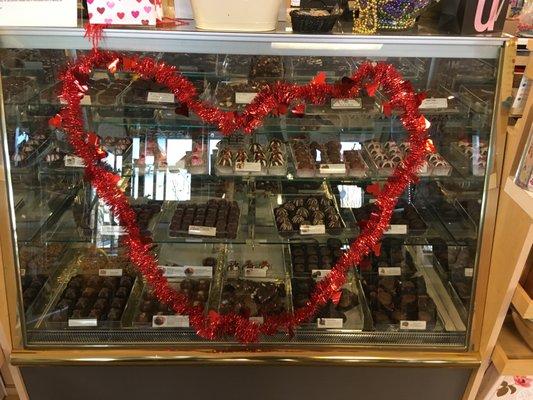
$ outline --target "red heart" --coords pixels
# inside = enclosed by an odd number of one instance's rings
[[[155,0],[149,0],[150,3],[154,5],[155,4]]]
[[[212,311],[205,315],[200,307],[192,307],[184,295],[172,289],[163,275],[152,252],[152,243],[141,233],[127,196],[115,185],[121,176],[108,171],[97,162],[102,153],[90,152],[85,156],[88,176],[99,197],[116,211],[116,216],[128,233],[123,242],[128,248],[132,263],[138,267],[150,285],[156,289],[155,294],[169,305],[179,314],[188,315],[192,326],[201,337],[212,339],[231,333],[240,341],[246,343],[258,340],[261,334],[273,334],[281,330],[291,331],[302,321],[308,321],[320,306],[330,299],[337,300],[338,290],[344,283],[349,269],[355,265],[362,264],[370,252],[379,253],[378,242],[385,227],[391,222],[386,218],[390,213],[383,209],[385,203],[390,208],[394,203],[383,199],[396,199],[408,186],[426,157],[426,121],[416,108],[418,100],[411,88],[398,82],[404,82],[400,74],[391,65],[363,63],[353,75],[354,84],[349,93],[358,93],[366,79],[371,77],[375,79],[369,91],[381,86],[389,93],[395,94],[395,106],[403,112],[401,120],[409,134],[411,149],[404,162],[394,173],[381,190],[377,183],[366,186],[367,192],[378,196],[379,207],[375,207],[363,230],[350,246],[349,250],[327,276],[317,284],[314,292],[305,306],[295,310],[293,315],[288,313],[265,319],[264,323],[255,323],[237,314],[221,315]],[[280,83],[270,84],[257,95],[258,101],[247,106],[242,112],[234,111],[225,112],[201,101],[195,93],[192,83],[178,73],[173,67],[147,57],[127,56],[99,50],[80,58],[64,72],[63,96],[68,102],[63,111],[64,121],[59,114],[49,120],[51,126],[62,126],[71,141],[76,155],[87,154],[88,142],[78,140],[88,134],[83,127],[83,117],[74,112],[79,92],[79,84],[75,76],[81,68],[104,68],[118,58],[117,70],[124,70],[126,65],[143,80],[155,78],[156,82],[167,87],[173,93],[178,93],[177,99],[206,121],[217,126],[225,134],[244,131],[249,134],[267,117],[290,99],[292,104],[302,104],[307,101],[318,103],[336,93],[347,98],[348,94],[334,85],[313,82],[306,85],[284,85]],[[90,139],[93,143],[97,139],[90,135]]]
[[[145,19],[141,20],[143,26],[144,25],[148,25],[149,24],[149,20],[143,20]]]
[[[123,12],[117,12],[117,15],[119,19],[123,19],[125,15],[125,13]]]
[[[93,16],[93,14],[92,13],[88,13],[89,20],[91,20]]]
[[[105,10],[105,7],[97,7],[97,11],[101,14],[103,14]]]
[[[131,11],[132,16],[135,18],[137,18],[139,16],[139,12],[140,11],[135,10]]]

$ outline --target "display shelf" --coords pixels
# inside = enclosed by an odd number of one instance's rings
[[[531,192],[521,188],[514,183],[514,177],[508,177],[505,183],[505,192],[510,196],[513,201],[517,204],[527,213],[529,217],[533,219],[533,192]]]
[[[500,375],[533,375],[533,350],[525,343],[515,327],[511,319],[507,319],[504,324],[501,331],[492,356],[492,360]]]
[[[533,319],[533,300],[519,283],[516,288],[512,299],[512,303],[515,308],[522,318],[527,319]]]

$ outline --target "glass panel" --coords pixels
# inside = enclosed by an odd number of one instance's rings
[[[153,240],[155,253],[175,289],[187,293],[193,303],[224,314],[233,311],[254,319],[294,309],[306,304],[317,281],[332,268],[374,210],[371,185],[382,185],[409,150],[399,113],[383,116],[383,92],[345,103],[334,100],[322,105],[307,105],[304,112],[268,118],[253,134],[226,137],[180,105],[168,101],[165,87],[129,74],[94,69],[83,111],[85,127],[99,135],[109,169],[120,175],[119,187],[128,195],[143,234]],[[327,305],[289,337],[280,334],[261,340],[271,343],[450,346],[464,347],[467,343],[480,232],[497,71],[495,60],[401,58],[384,59],[397,67],[415,88],[428,94],[422,105],[436,149],[420,172],[420,183],[410,186],[398,203],[378,254],[372,254],[350,272],[347,283]],[[188,343],[201,341],[183,318],[161,318],[174,312],[156,300],[152,291],[127,258],[122,243],[122,231],[113,213],[83,177],[83,168],[71,159],[72,151],[62,131],[47,124],[60,108],[58,75],[70,56],[63,50],[0,50],[7,149],[13,201],[23,319],[28,346],[89,344]],[[177,66],[194,84],[202,99],[226,110],[242,110],[262,87],[278,80],[304,84],[322,71],[331,83],[353,73],[365,59],[342,57],[324,57],[157,53],[150,56]],[[271,296],[256,296],[257,289],[269,287]],[[199,272],[191,277],[183,271],[189,266]]]

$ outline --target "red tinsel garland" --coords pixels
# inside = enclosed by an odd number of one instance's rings
[[[397,199],[405,190],[408,184],[417,180],[416,172],[421,166],[431,146],[427,138],[427,121],[418,111],[423,96],[415,93],[412,87],[391,64],[365,62],[351,77],[334,84],[326,84],[324,75],[319,75],[308,84],[300,86],[292,83],[278,82],[265,87],[242,112],[225,111],[199,100],[194,85],[174,67],[147,57],[143,58],[105,51],[93,50],[68,67],[62,77],[63,85],[61,97],[67,102],[59,116],[51,120],[54,125],[63,127],[76,154],[84,160],[86,176],[98,194],[110,207],[127,233],[124,242],[128,249],[130,258],[153,288],[158,299],[172,307],[177,314],[188,315],[191,326],[195,328],[199,336],[209,339],[232,335],[240,342],[249,343],[257,341],[261,334],[270,335],[283,330],[291,335],[295,327],[308,320],[340,289],[345,282],[347,271],[356,265],[375,248],[389,224]],[[195,113],[206,123],[216,125],[224,134],[228,135],[238,130],[248,133],[259,127],[266,116],[286,113],[293,107],[300,110],[303,103],[323,104],[331,98],[356,98],[364,88],[371,97],[381,87],[390,101],[383,106],[387,115],[393,109],[403,110],[400,118],[409,135],[411,150],[406,158],[400,163],[377,196],[376,211],[372,213],[366,225],[326,278],[317,283],[316,288],[307,304],[291,313],[264,317],[264,322],[259,324],[237,314],[221,315],[213,311],[205,314],[203,308],[191,306],[185,296],[173,290],[159,268],[151,249],[152,241],[142,235],[137,223],[134,210],[130,207],[127,196],[118,187],[119,176],[107,170],[101,161],[106,155],[99,147],[95,134],[85,132],[79,100],[87,93],[90,73],[95,68],[108,68],[111,72],[126,71],[138,74],[143,79],[152,79],[169,88],[179,102]]]

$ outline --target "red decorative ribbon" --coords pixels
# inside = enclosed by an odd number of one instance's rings
[[[61,96],[67,103],[60,113],[60,118],[53,118],[54,125],[61,125],[68,134],[68,139],[76,154],[84,160],[86,176],[96,190],[98,196],[108,204],[127,233],[123,240],[128,249],[130,258],[150,284],[159,300],[169,305],[176,313],[189,316],[190,323],[199,336],[209,339],[232,335],[240,342],[247,343],[258,341],[260,335],[271,335],[281,331],[291,334],[297,326],[311,318],[345,283],[347,271],[360,263],[362,259],[372,251],[379,251],[378,243],[389,224],[392,213],[398,198],[410,183],[417,180],[416,172],[422,164],[428,151],[426,119],[419,113],[420,97],[392,65],[381,63],[363,63],[351,77],[334,84],[327,84],[321,75],[309,83],[301,86],[285,82],[276,82],[261,90],[243,112],[225,111],[199,100],[194,85],[174,67],[147,57],[143,58],[100,50],[93,50],[70,66],[62,76],[63,86]],[[377,194],[376,208],[359,235],[339,260],[329,275],[318,283],[307,304],[291,313],[264,317],[264,323],[258,324],[236,314],[221,315],[213,311],[205,314],[203,308],[191,306],[186,297],[172,289],[163,275],[151,250],[150,239],[143,236],[136,222],[136,216],[128,201],[127,197],[116,185],[120,177],[108,171],[101,162],[101,152],[84,128],[79,100],[85,95],[91,72],[95,68],[109,68],[115,71],[126,71],[137,74],[144,79],[152,79],[165,86],[174,94],[177,100],[197,115],[206,123],[216,125],[226,136],[238,130],[249,133],[258,128],[266,116],[289,112],[305,103],[323,104],[332,98],[358,98],[363,88],[372,96],[380,87],[389,100],[390,109],[398,109],[402,111],[400,118],[409,136],[411,150]]]

